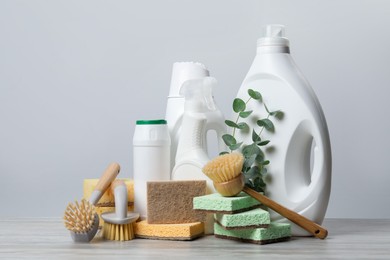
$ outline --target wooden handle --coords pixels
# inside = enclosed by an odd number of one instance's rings
[[[316,237],[322,239],[326,238],[328,234],[327,230],[316,223],[293,211],[288,209],[274,201],[263,195],[257,192],[252,189],[245,186],[243,189],[243,191],[257,200],[269,208],[273,210],[283,216],[312,234]]]
[[[120,167],[118,163],[111,163],[104,172],[98,182],[95,188],[95,190],[97,190],[103,193],[105,192],[111,183],[116,177],[119,173],[120,169]]]

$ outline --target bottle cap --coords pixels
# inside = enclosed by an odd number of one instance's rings
[[[264,27],[263,28],[263,36],[257,40],[257,46],[284,46],[288,47],[289,45],[289,41],[285,36],[285,32],[284,25],[275,24],[271,24]]]
[[[138,120],[136,121],[136,125],[160,125],[167,124],[167,121],[163,119],[160,119],[156,120]]]

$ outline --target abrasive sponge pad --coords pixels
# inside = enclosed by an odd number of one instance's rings
[[[206,213],[193,210],[193,198],[197,196],[201,196],[206,194],[206,181],[201,180],[189,181],[152,181],[147,183],[147,222],[150,224],[175,224],[199,222],[205,222],[206,218]]]
[[[219,224],[226,229],[232,229],[255,228],[261,228],[268,227],[271,221],[269,212],[260,208],[256,209],[253,209],[249,211],[244,212],[235,214],[219,214],[221,213],[214,214],[215,221]]]
[[[135,236],[139,238],[155,239],[162,240],[192,240],[201,236],[204,234],[204,224],[201,222],[192,223],[174,224],[148,224],[146,220],[134,223]]]
[[[227,239],[253,243],[258,244],[266,244],[270,243],[283,241],[288,240],[291,236],[291,229],[290,224],[286,223],[271,223],[268,228],[243,229],[227,230],[220,226],[219,224],[215,223],[214,226],[214,231],[215,237]]]
[[[195,210],[199,210],[208,212],[219,213],[225,213],[229,214],[242,212],[250,210],[256,208],[260,207],[260,203],[256,200],[250,196],[243,192],[242,192],[236,196],[232,197],[224,197],[217,193],[193,198],[193,205]]]

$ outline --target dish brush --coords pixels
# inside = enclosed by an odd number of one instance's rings
[[[316,237],[323,239],[327,237],[328,231],[316,223],[293,211],[288,209],[274,201],[250,188],[245,185],[245,178],[243,173],[241,172],[244,160],[243,154],[235,153],[225,154],[217,157],[206,164],[202,170],[213,182],[215,189],[223,196],[235,196],[241,191],[243,191],[263,204],[312,234]]]
[[[79,204],[76,200],[74,204],[69,202],[64,215],[64,222],[67,229],[71,231],[71,235],[72,239],[76,242],[89,242],[96,235],[98,228],[99,218],[92,204],[84,199],[83,198]]]
[[[96,234],[99,226],[99,217],[95,210],[95,206],[100,199],[111,183],[116,177],[119,174],[120,168],[119,164],[115,163],[111,163],[104,172],[98,182],[90,198],[89,202],[84,199],[81,200],[81,204],[76,201],[73,203],[69,203],[65,211],[64,216],[64,222],[65,226],[70,232],[72,238],[74,242],[87,242],[91,241]]]
[[[103,213],[101,216],[104,221],[103,230],[103,237],[106,239],[111,240],[124,241],[131,240],[135,237],[134,232],[133,224],[139,217],[138,213],[127,212],[127,207],[128,203],[127,198],[127,188],[125,184],[122,180],[116,180],[112,183],[111,188],[114,194],[115,202],[115,212],[111,212]]]

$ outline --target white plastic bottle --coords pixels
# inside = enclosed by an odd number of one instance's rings
[[[289,40],[284,37],[284,27],[280,25],[267,25],[265,29],[264,36],[257,41],[257,54],[250,69],[241,86],[237,96],[243,99],[248,99],[247,89],[254,89],[262,94],[264,103],[268,106],[269,110],[283,110],[284,116],[280,119],[273,119],[275,130],[274,134],[263,130],[263,137],[271,141],[269,145],[273,149],[266,149],[265,154],[270,163],[268,167],[266,194],[272,199],[286,207],[320,224],[324,218],[329,200],[331,184],[331,148],[327,124],[320,104],[314,92],[307,81],[297,67],[290,55]],[[261,118],[266,117],[266,112],[262,103],[249,101],[247,110],[254,110],[252,115]],[[292,229],[292,234],[298,236],[310,235],[306,231],[293,224]],[[237,133],[237,140],[244,140],[246,144],[251,142],[251,136],[247,134]],[[289,222],[276,213],[271,211],[272,221]],[[252,122],[248,122],[252,127],[259,128]]]
[[[206,77],[202,79],[189,80],[184,82],[180,92],[185,98],[185,105],[180,136],[178,141],[178,145],[174,167],[172,173],[172,180],[207,180],[207,193],[211,193],[215,192],[212,181],[202,172],[202,168],[210,159],[207,149],[207,133],[215,130],[219,148],[219,151],[227,151],[222,139],[222,135],[226,133],[226,127],[224,121],[224,117],[221,112],[217,107],[213,99],[212,90],[216,84],[216,80],[211,77]],[[208,214],[205,225],[205,234],[213,234],[213,226],[214,220],[212,214]]]
[[[165,181],[170,180],[170,144],[171,142],[166,120],[137,120],[133,140],[133,168],[134,190],[134,203],[135,211],[140,214],[141,219],[147,219],[147,187],[146,183],[149,181]]]
[[[188,80],[197,79],[203,78],[209,76],[209,72],[204,65],[198,62],[177,62],[173,64],[170,88],[169,94],[167,102],[166,114],[166,118],[171,138],[171,171],[174,166],[179,137],[180,137],[182,121],[184,110],[184,96],[180,94],[180,90],[184,82]]]

